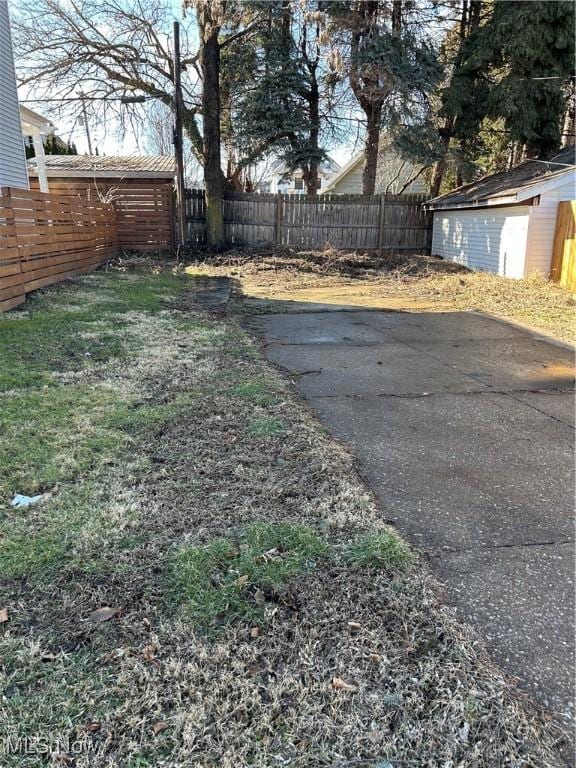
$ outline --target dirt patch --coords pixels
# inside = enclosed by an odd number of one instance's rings
[[[572,342],[576,339],[576,303],[571,293],[537,274],[522,280],[515,280],[469,270],[436,257],[406,254],[381,255],[376,252],[350,252],[333,250],[301,251],[295,249],[262,247],[234,250],[191,267],[195,271],[212,274],[229,274],[239,282],[245,295],[259,299],[262,305],[266,300],[329,303],[386,308],[434,311],[467,310],[473,309],[487,312],[523,323],[551,334],[562,340]],[[281,306],[272,304],[269,311],[283,311]]]

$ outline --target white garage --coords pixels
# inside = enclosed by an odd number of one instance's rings
[[[576,171],[574,147],[569,147],[547,162],[533,160],[525,162],[508,171],[486,177],[426,203],[426,208],[433,211],[433,230],[432,253],[475,270],[489,271],[503,276],[521,278],[536,270],[548,275],[550,271],[558,202],[576,198]]]

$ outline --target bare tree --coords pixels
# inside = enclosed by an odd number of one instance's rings
[[[50,93],[52,97],[66,98],[75,95],[80,88],[103,108],[108,100],[134,91],[173,109],[173,60],[170,44],[172,13],[171,4],[138,0],[91,0],[87,2],[72,0],[21,0],[14,16],[16,56],[21,83]],[[220,165],[219,62],[220,50],[253,29],[259,20],[258,12],[241,14],[234,33],[227,36],[221,34],[229,9],[236,13],[236,5],[222,0],[188,0],[196,15],[184,19],[181,36],[183,101],[182,123],[193,152],[204,169],[208,208],[207,213],[209,242],[219,248],[223,241],[222,200],[225,181]]]

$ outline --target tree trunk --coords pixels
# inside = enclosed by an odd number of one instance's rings
[[[201,56],[203,133],[203,148],[207,235],[208,246],[215,250],[220,250],[225,246],[223,208],[224,179],[221,167],[220,91],[220,49],[218,41],[219,28],[212,25],[199,23],[202,39]]]
[[[318,160],[319,152],[319,127],[320,123],[319,108],[319,88],[316,79],[316,72],[314,67],[311,72],[312,80],[309,99],[310,129],[309,139],[312,152],[312,157],[308,164],[308,172],[306,180],[307,194],[314,195],[318,194],[319,180],[319,164]]]
[[[402,22],[402,0],[393,0],[392,17],[392,28],[394,32],[399,33],[401,32]]]
[[[563,124],[561,143],[563,147],[574,146],[576,142],[575,130],[576,118],[576,89],[573,82],[572,82],[569,87],[567,95],[566,108]]]
[[[430,184],[430,194],[431,198],[437,197],[440,193],[441,186],[446,166],[446,154],[441,159],[435,162],[433,166]]]
[[[370,106],[366,113],[367,119],[367,125],[365,145],[365,163],[363,171],[362,186],[362,195],[371,195],[375,194],[377,168],[381,118],[382,104],[373,102]]]

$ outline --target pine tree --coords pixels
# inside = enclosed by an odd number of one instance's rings
[[[574,31],[575,12],[573,3],[559,0],[555,2],[495,2],[489,8],[490,12],[485,22],[477,26],[463,42],[452,80],[443,97],[443,113],[450,128],[450,135],[460,147],[464,162],[476,159],[477,166],[482,164],[481,157],[493,144],[502,158],[502,142],[494,138],[487,140],[487,129],[504,134],[509,146],[518,146],[527,157],[550,157],[561,144],[562,125],[566,109],[566,87],[572,74],[574,57]]]
[[[236,118],[245,159],[258,159],[264,152],[273,153],[284,161],[289,172],[300,168],[308,194],[316,194],[319,188],[319,168],[326,155],[326,143],[343,131],[335,119],[335,95],[342,81],[339,71],[339,62],[326,35],[327,16],[319,0],[272,0],[267,6],[268,22],[262,29],[258,42],[250,85],[239,97]]]

